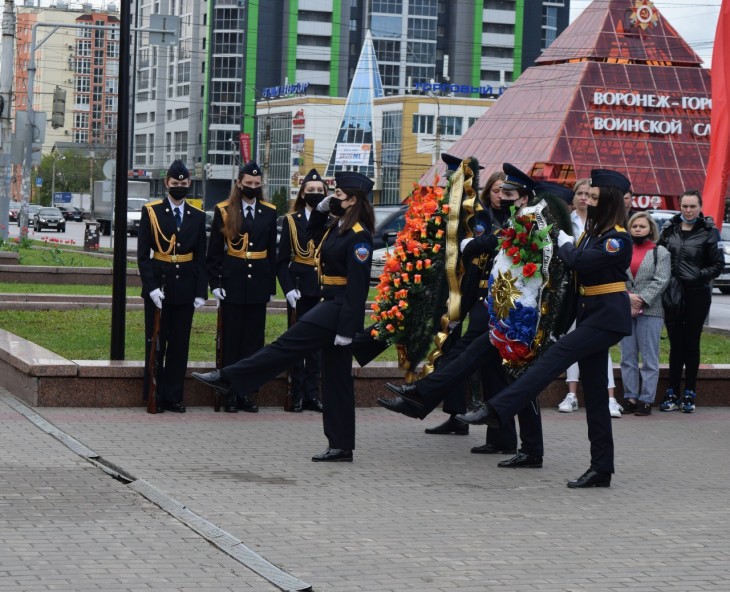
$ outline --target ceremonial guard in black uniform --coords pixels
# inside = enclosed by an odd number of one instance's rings
[[[189,171],[181,160],[175,160],[168,169],[165,183],[168,193],[165,198],[147,204],[142,210],[138,238],[138,263],[143,286],[142,294],[145,306],[146,363],[145,367],[144,394],[148,393],[151,370],[148,365],[154,321],[155,309],[161,309],[160,322],[160,347],[157,356],[157,382],[158,398],[162,404],[158,406],[157,411],[185,412],[183,401],[183,384],[187,367],[189,343],[194,309],[203,305],[207,297],[205,255],[205,216],[202,211],[186,203],[185,199],[190,187]]]
[[[244,358],[261,349],[265,342],[266,307],[276,291],[276,206],[262,200],[262,179],[260,167],[254,162],[249,162],[242,167],[227,200],[216,205],[207,252],[208,275],[210,287],[221,308],[222,318],[222,362],[224,366]],[[258,406],[250,397],[251,393],[243,393],[233,390],[225,402],[224,411],[234,413],[239,409],[249,412],[258,412]]]
[[[363,174],[352,172],[335,173],[337,187],[334,196],[326,197],[311,214],[308,229],[312,240],[319,245],[316,253],[323,299],[275,341],[250,357],[218,370],[203,374],[193,373],[194,377],[223,393],[232,392],[249,393],[288,368],[306,353],[314,349],[322,349],[323,424],[329,447],[324,453],[311,457],[314,462],[352,462],[355,445],[355,406],[352,370],[352,338],[363,330],[365,306],[369,287],[374,219],[373,208],[368,198],[374,183]],[[326,227],[329,213],[335,218],[334,223]]]
[[[316,169],[312,169],[304,178],[296,199],[290,212],[284,217],[277,259],[277,277],[287,300],[288,323],[289,327],[310,310],[319,302],[320,290],[315,258],[316,244],[310,239],[307,228],[312,211],[327,195],[328,187]],[[322,412],[322,404],[319,397],[320,381],[320,350],[315,350],[308,353],[291,368],[290,373],[292,397],[290,411],[300,412],[304,409]]]
[[[475,238],[462,241],[461,250],[466,263],[467,274],[462,282],[462,304],[469,308],[469,329],[442,358],[435,371],[412,384],[399,386],[386,383],[386,387],[398,396],[393,399],[379,399],[378,404],[392,411],[423,419],[443,400],[445,412],[449,412],[458,405],[464,407],[462,390],[454,387],[475,371],[481,370],[484,395],[486,401],[506,387],[508,382],[502,367],[502,358],[489,339],[489,315],[485,301],[488,295],[488,280],[497,248],[499,231],[509,220],[512,207],[521,208],[534,193],[536,184],[530,177],[509,164],[504,164],[505,174],[490,177],[487,188],[498,179],[504,179],[501,185],[500,214],[490,213],[484,205],[476,210],[473,223]],[[522,445],[516,457],[498,464],[502,467],[525,467],[536,468],[542,466],[543,442],[539,405],[535,399],[518,410]],[[500,426],[489,426],[486,445],[471,451],[479,453],[516,453],[517,440],[514,419],[510,418]],[[457,414],[435,429],[456,429],[465,423]],[[409,405],[414,397],[421,403],[417,409]]]
[[[479,414],[461,418],[472,423],[498,425],[508,420],[520,406],[540,393],[556,377],[573,363],[578,361],[584,388],[589,440],[591,444],[591,467],[576,480],[567,483],[570,488],[609,487],[614,469],[614,453],[610,412],[605,402],[609,391],[605,365],[609,348],[631,333],[631,308],[625,284],[632,253],[632,239],[621,225],[625,219],[623,196],[630,188],[630,182],[618,172],[596,168],[591,174],[591,185],[586,231],[576,246],[570,236],[561,231],[558,240],[560,246],[558,255],[574,273],[578,291],[576,329],[562,337],[543,354],[524,375],[486,403],[485,407]]]

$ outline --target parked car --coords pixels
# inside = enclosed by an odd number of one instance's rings
[[[726,222],[722,228],[721,232],[722,246],[725,261],[724,264],[723,271],[719,277],[714,280],[714,287],[716,287],[724,294],[730,294],[730,226]]]
[[[205,210],[205,226],[206,236],[209,237],[211,232],[214,215],[214,211],[210,210]]]
[[[77,221],[79,222],[83,220],[83,215],[84,213],[81,209],[74,206],[60,205],[56,206],[62,213],[65,220]]]
[[[10,206],[9,211],[9,223],[15,222],[17,225],[20,206],[17,202],[13,202]]]
[[[41,207],[34,216],[33,223],[34,230],[40,232],[45,228],[51,230],[55,230],[58,232],[64,232],[66,228],[66,221],[60,209],[56,207]]]
[[[28,204],[28,228],[34,228],[34,219],[36,214],[40,210],[41,206],[37,204]]]
[[[646,211],[650,214],[657,224],[660,233],[663,227],[671,218],[680,213],[678,210],[662,210],[660,209],[652,210],[651,209]]]
[[[140,220],[141,220],[142,208],[151,200],[144,198],[128,197],[127,202],[127,232],[129,235],[134,237],[138,235]]]
[[[408,209],[407,205],[402,204],[395,206],[379,206],[374,208],[375,214],[375,231],[373,237],[373,247],[375,250],[392,245],[395,241],[397,234],[405,225],[405,214]]]
[[[370,278],[371,284],[378,284],[380,281],[380,277],[384,270],[385,260],[386,254],[390,251],[389,247],[384,247],[379,249],[375,249],[372,254],[372,260]]]

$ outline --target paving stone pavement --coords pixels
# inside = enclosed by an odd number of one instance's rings
[[[353,464],[311,463],[310,456],[325,449],[320,415],[310,412],[294,414],[267,407],[257,414],[216,414],[209,408],[189,408],[186,414],[147,415],[143,409],[38,408],[34,411],[108,460],[152,484],[239,539],[275,565],[311,584],[316,592],[491,591],[661,591],[730,590],[730,408],[701,408],[693,415],[657,412],[648,417],[626,416],[613,421],[617,471],[610,489],[568,490],[564,484],[589,467],[584,409],[570,415],[543,409],[546,455],[543,469],[499,469],[495,464],[505,456],[469,454],[469,448],[484,442],[484,428],[472,428],[469,436],[428,436],[422,431],[445,418],[439,410],[422,423],[378,408],[357,409],[358,446]],[[125,590],[270,590],[274,587],[208,544],[155,506],[74,455],[8,407],[0,407],[3,479],[0,519],[0,590],[104,589]]]

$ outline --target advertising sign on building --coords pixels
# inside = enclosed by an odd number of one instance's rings
[[[348,166],[366,166],[368,163],[372,145],[366,144],[338,143],[336,148],[335,165]]]
[[[55,192],[53,195],[53,204],[71,204],[72,198],[72,192]]]
[[[239,135],[240,151],[243,163],[248,163],[251,159],[251,143],[250,134],[246,133],[240,133]]]

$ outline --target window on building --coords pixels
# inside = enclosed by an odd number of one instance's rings
[[[550,46],[557,36],[558,14],[558,8],[555,6],[543,6],[542,31],[541,47],[544,49]]]
[[[106,77],[105,82],[105,92],[112,94],[118,94],[119,81],[118,78],[114,78]]]
[[[482,57],[501,58],[513,59],[513,47],[482,46]]]
[[[135,134],[134,151],[134,166],[144,166],[147,164],[146,153],[146,144],[147,138],[146,134]]]
[[[74,113],[74,129],[89,129],[89,117],[88,113]]]
[[[469,117],[468,120],[467,129],[469,128],[476,123],[479,119],[478,117]]]
[[[463,117],[444,116],[440,116],[439,121],[442,135],[462,136]]]
[[[398,204],[401,200],[400,190],[401,168],[400,160],[402,141],[402,111],[389,111],[383,113],[382,120],[382,177],[381,204]]]
[[[91,72],[91,61],[88,59],[76,59],[74,72],[78,74],[82,74],[89,75]]]
[[[436,47],[436,43],[418,42],[414,42],[412,41],[407,43],[407,60],[409,63],[424,64],[435,64]]]
[[[372,0],[372,7],[371,11],[374,13],[401,14],[403,9],[403,5],[402,0]]]
[[[386,16],[374,14],[371,17],[371,29],[373,37],[378,38],[400,38],[402,35],[402,18],[399,16]]]
[[[437,16],[438,6],[437,0],[419,0],[416,2],[409,2],[409,14],[421,16]]]
[[[148,117],[147,113],[137,113],[135,117],[135,123],[139,124],[143,123],[147,123]]]
[[[380,67],[381,77],[383,85],[387,87],[398,87],[400,84],[400,66],[392,64],[381,64]]]
[[[412,132],[416,134],[433,134],[434,124],[434,115],[427,115],[415,114],[413,117],[413,121]]]
[[[305,47],[330,47],[331,42],[330,38],[325,36],[309,35],[303,35],[301,34],[297,36],[297,45]]]
[[[514,24],[496,23],[490,23],[488,22],[483,24],[483,33],[490,34],[505,34],[514,35]]]
[[[174,132],[174,159],[180,159],[187,162],[188,138],[188,134],[185,130],[185,132]]]
[[[494,10],[501,10],[514,12],[516,7],[516,0],[484,0],[484,8]]]
[[[108,58],[119,58],[119,47],[120,47],[118,42],[108,42],[106,51]]]
[[[400,62],[401,42],[397,41],[375,39],[373,43],[378,63],[381,64],[385,62]]]
[[[436,32],[437,22],[435,19],[415,18],[408,18],[408,37],[413,39],[436,40]]]
[[[300,10],[298,14],[298,19],[301,23],[302,21],[313,22],[322,22],[327,23],[332,22],[332,13],[329,11],[324,12],[307,10]]]

